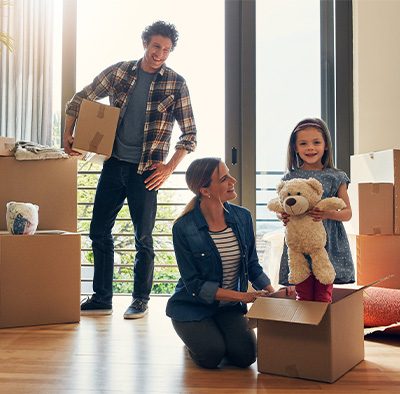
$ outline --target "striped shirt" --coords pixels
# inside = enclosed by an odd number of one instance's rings
[[[190,152],[196,148],[196,128],[188,89],[185,80],[178,74],[164,64],[157,73],[158,74],[150,86],[146,109],[144,129],[144,137],[141,156],[138,168],[138,173],[142,173],[155,163],[164,162],[168,155],[174,122],[177,121],[181,130],[181,135],[174,149],[184,149]],[[110,105],[121,108],[119,123],[123,118],[127,107],[128,99],[134,88],[137,78],[137,69],[140,65],[140,61],[120,62],[107,68],[96,77],[93,82],[80,91],[76,93],[66,106],[66,114],[77,118],[82,100],[86,99],[94,101],[109,96]]]
[[[238,288],[238,277],[240,266],[240,256],[241,256],[239,244],[237,239],[231,228],[229,227],[219,232],[209,232],[217,248],[221,258],[223,271],[223,279],[222,288],[226,289],[237,290]]]

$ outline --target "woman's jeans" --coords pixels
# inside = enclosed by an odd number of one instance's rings
[[[217,368],[224,358],[233,365],[243,368],[250,366],[256,359],[256,340],[255,333],[248,327],[248,319],[244,316],[242,311],[234,307],[221,307],[214,316],[198,321],[182,321],[172,320],[173,327],[186,346],[191,357],[196,364],[204,368]]]
[[[116,218],[123,205],[125,198],[127,198],[131,219],[134,225],[136,254],[134,265],[134,280],[133,297],[148,301],[152,286],[154,267],[154,254],[152,232],[154,227],[157,207],[157,191],[150,191],[145,188],[144,180],[151,175],[150,170],[141,174],[137,173],[138,165],[111,158],[104,163],[96,192],[90,229],[90,236],[94,257],[94,276],[93,281],[94,299],[101,302],[111,304],[113,292],[112,286],[114,269],[114,245],[112,231]]]

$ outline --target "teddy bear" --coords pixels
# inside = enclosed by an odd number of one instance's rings
[[[285,228],[285,240],[288,248],[289,268],[289,283],[296,285],[304,281],[310,276],[311,272],[309,265],[304,255],[305,254],[310,256],[312,261],[312,272],[316,278],[323,284],[332,284],[336,274],[325,247],[327,239],[326,232],[322,221],[315,221],[307,212],[316,207],[322,211],[327,210],[340,210],[346,207],[345,203],[342,199],[335,197],[321,199],[323,194],[323,188],[320,182],[314,178],[302,179],[297,178],[286,181],[281,181],[277,187],[278,198],[275,198],[269,202],[267,206],[269,210],[277,213],[281,213],[285,212],[291,216]]]

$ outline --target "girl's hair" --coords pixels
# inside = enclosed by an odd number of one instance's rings
[[[333,160],[333,152],[331,139],[330,132],[326,123],[322,120],[318,118],[306,118],[301,121],[296,125],[291,134],[289,140],[287,155],[287,170],[290,171],[302,167],[303,161],[296,152],[296,146],[297,132],[309,128],[314,128],[318,129],[321,133],[324,139],[325,145],[325,151],[322,157],[321,161],[323,165],[323,168],[335,168]]]
[[[219,164],[223,161],[219,158],[208,157],[195,160],[190,164],[186,172],[185,178],[188,187],[195,195],[189,203],[185,207],[183,211],[177,219],[185,215],[189,212],[194,209],[197,200],[201,199],[200,189],[205,187],[209,187],[211,183],[211,178],[214,171],[219,168]]]

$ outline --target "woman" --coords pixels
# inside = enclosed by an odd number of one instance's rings
[[[186,183],[195,196],[173,226],[173,240],[177,262],[181,275],[174,294],[168,301],[166,312],[171,319],[175,330],[185,344],[192,359],[200,366],[206,368],[216,368],[225,356],[231,364],[245,368],[252,364],[256,358],[256,341],[254,332],[248,328],[248,321],[244,315],[247,311],[246,304],[253,302],[258,296],[265,296],[274,291],[258,260],[251,216],[247,209],[227,203],[237,197],[235,190],[236,179],[231,176],[227,167],[219,158],[204,158],[193,161],[186,173]],[[258,291],[254,292],[247,292],[249,280]]]

